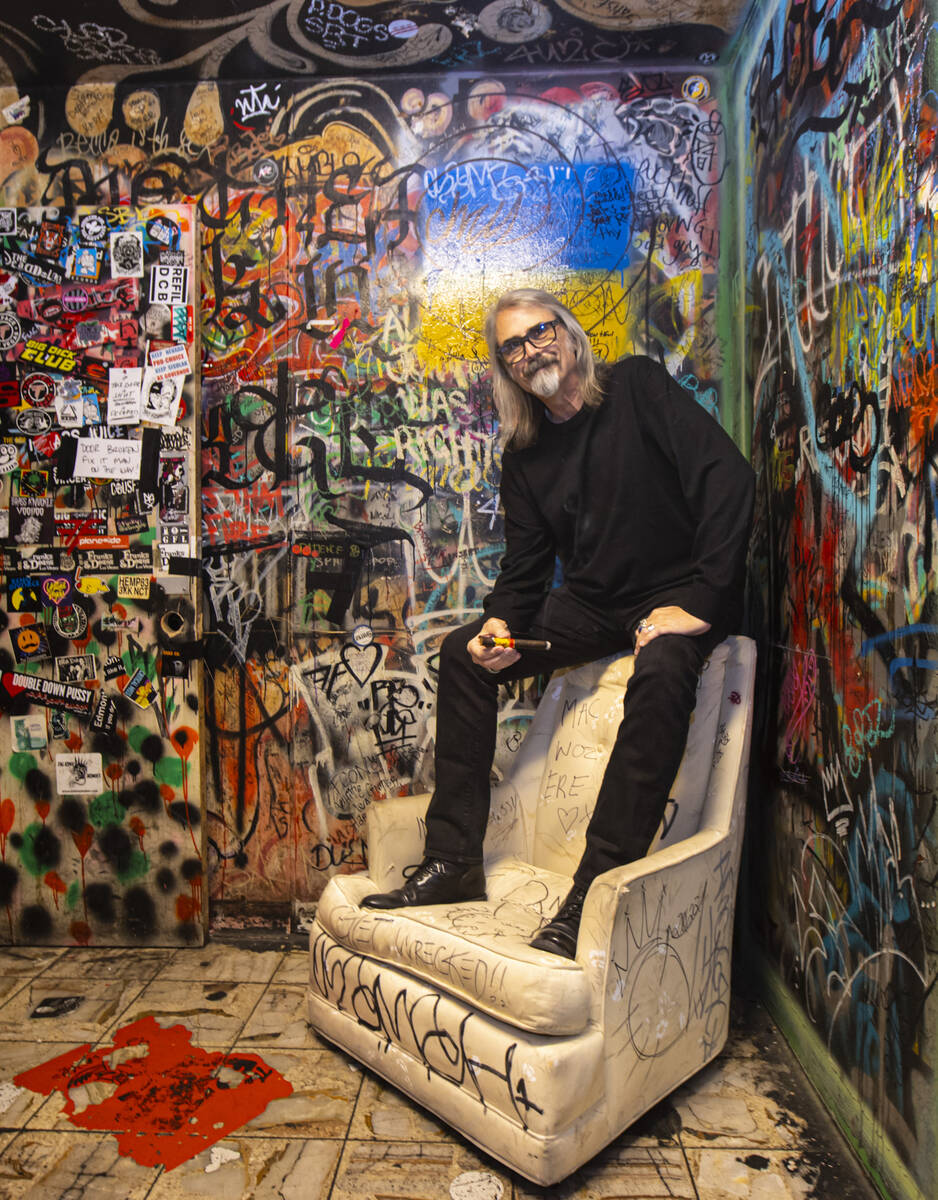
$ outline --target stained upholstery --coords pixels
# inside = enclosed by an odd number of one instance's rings
[[[510,768],[494,790],[486,843],[486,901],[381,911],[360,908],[363,896],[401,884],[406,867],[421,860],[426,796],[402,798],[372,806],[368,822],[369,874],[336,876],[323,893],[311,931],[309,1012],[312,1025],[528,1179],[544,1185],[562,1179],[719,1052],[727,1033],[733,920],[744,811],[755,655],[749,639],[731,638],[713,651],[702,673],[687,748],[658,837],[646,858],[600,875],[588,891],[575,961],[532,950],[527,941],[561,903],[583,848],[583,832],[617,726],[633,662],[627,654],[568,671],[552,680]]]

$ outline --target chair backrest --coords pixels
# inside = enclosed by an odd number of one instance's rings
[[[624,698],[633,666],[632,654],[604,659],[558,674],[551,680],[509,773],[494,790],[486,857],[508,852],[548,870],[571,876],[583,853],[587,826],[622,715]],[[671,845],[692,835],[701,827],[716,744],[724,732],[720,717],[727,660],[739,639],[729,639],[714,649],[702,670],[684,758],[670,793],[669,804],[652,848]]]

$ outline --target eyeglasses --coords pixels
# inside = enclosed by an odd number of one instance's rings
[[[557,327],[560,323],[559,318],[535,324],[522,336],[508,339],[496,348],[497,354],[505,363],[513,365],[518,362],[524,357],[526,344],[530,344],[535,349],[540,349],[552,344],[556,341],[557,333]]]

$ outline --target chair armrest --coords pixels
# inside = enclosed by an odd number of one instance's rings
[[[371,804],[367,810],[365,839],[367,844],[368,874],[379,890],[384,891],[400,887],[404,881],[403,871],[407,867],[421,862],[424,856],[424,845],[426,829],[425,816],[430,799],[430,792],[416,795],[391,798]]]
[[[722,1049],[728,1032],[733,925],[742,833],[740,821],[728,831],[712,827],[636,862],[612,870],[594,879],[585,902],[577,958],[589,975],[591,987],[591,1021],[602,1028],[606,1048],[605,1087],[611,1111],[626,1110],[637,1090],[647,1096],[658,1096],[705,1065]]]
[[[735,826],[728,831],[710,828],[639,860],[608,871],[594,879],[585,902],[576,957],[590,978],[593,1020],[605,1028],[607,1039],[614,1033],[627,1041],[642,1043],[632,1016],[643,1008],[656,1012],[663,1021],[687,1022],[706,1011],[709,1023],[728,1012],[731,950],[742,828]],[[665,981],[670,979],[667,1003]]]

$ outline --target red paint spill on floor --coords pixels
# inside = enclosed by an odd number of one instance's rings
[[[110,1130],[116,1133],[119,1150],[142,1166],[163,1166],[169,1170],[196,1156],[260,1114],[274,1100],[292,1094],[292,1084],[254,1054],[210,1052],[191,1046],[191,1031],[179,1023],[165,1030],[151,1017],[144,1017],[117,1031],[112,1044],[92,1051],[89,1043],[15,1076],[15,1084],[46,1095],[60,1089],[66,1100],[64,1113],[74,1126],[98,1130]],[[112,1086],[108,1098],[77,1111],[71,1091],[92,1084]]]

